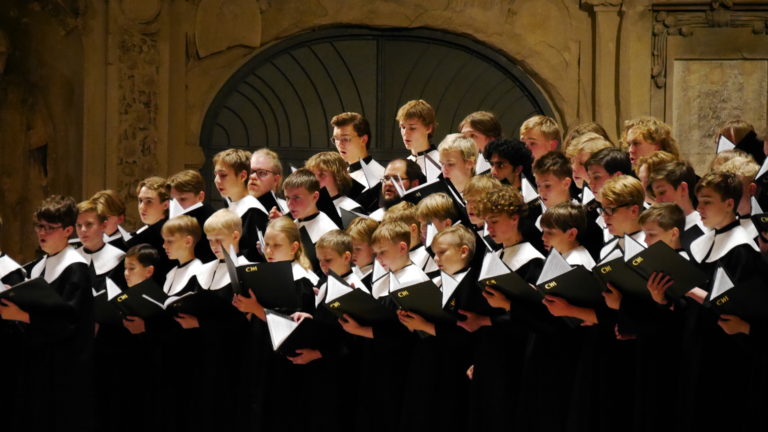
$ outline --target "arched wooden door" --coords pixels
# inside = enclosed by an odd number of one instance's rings
[[[553,115],[554,111],[530,77],[508,57],[476,41],[449,32],[421,29],[382,29],[345,27],[324,29],[294,36],[264,49],[238,70],[224,85],[210,106],[204,120],[200,141],[207,160],[202,173],[212,179],[211,157],[217,152],[232,147],[251,149],[268,147],[278,152],[284,163],[299,166],[312,154],[334,148],[329,141],[332,131],[328,121],[336,114],[347,111],[360,112],[369,119],[372,129],[371,151],[375,158],[384,161],[406,155],[394,117],[399,106],[410,99],[426,99],[437,111],[438,127],[433,138],[436,145],[446,134],[454,132],[465,115],[478,110],[493,111],[499,118],[507,136],[515,136],[522,121],[534,114]],[[217,200],[219,194],[210,189],[208,196]]]

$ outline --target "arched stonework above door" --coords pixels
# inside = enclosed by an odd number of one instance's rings
[[[508,136],[515,136],[522,121],[534,114],[554,115],[554,110],[531,78],[509,58],[481,43],[461,36],[441,31],[421,29],[376,29],[356,27],[335,27],[294,36],[264,49],[239,69],[222,87],[206,113],[200,141],[208,162],[216,152],[231,147],[254,149],[266,146],[277,150],[284,161],[299,165],[311,155],[331,148],[329,119],[335,114],[347,111],[361,112],[370,120],[372,129],[371,150],[375,157],[386,160],[405,154],[394,119],[399,106],[410,99],[425,99],[436,109],[439,125],[432,140],[437,144],[446,134],[454,132],[465,114],[478,110],[490,110],[498,116]],[[203,172],[210,175],[211,165],[207,162]]]

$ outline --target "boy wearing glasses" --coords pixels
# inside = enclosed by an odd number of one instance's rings
[[[29,273],[31,278],[43,278],[62,298],[70,307],[67,313],[24,311],[8,300],[0,301],[0,315],[5,320],[19,322],[24,329],[22,351],[14,354],[21,357],[25,365],[20,371],[20,382],[26,383],[16,396],[16,404],[12,412],[17,416],[8,423],[27,430],[92,430],[93,424],[92,410],[93,406],[91,380],[94,325],[90,275],[86,261],[68,242],[77,220],[77,208],[74,198],[54,195],[45,199],[34,214],[34,226],[40,248],[46,255],[33,263]]]
[[[333,128],[333,134],[331,142],[348,165],[348,170],[351,177],[366,188],[375,186],[369,185],[363,172],[360,160],[364,162],[377,179],[384,175],[385,168],[371,157],[368,152],[371,136],[369,121],[360,114],[352,112],[346,112],[337,115],[332,118],[330,123]]]
[[[640,181],[632,176],[620,175],[607,180],[601,190],[603,216],[608,231],[614,238],[606,243],[602,249],[600,255],[601,260],[617,249],[624,251],[624,236],[628,235],[640,243],[644,243],[645,238],[639,222],[639,217],[644,208],[644,190]]]

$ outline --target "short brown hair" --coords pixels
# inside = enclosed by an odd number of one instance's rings
[[[421,226],[418,216],[416,205],[406,201],[402,201],[386,210],[383,218],[382,223],[393,222],[402,222],[408,225],[415,225],[419,228]]]
[[[383,241],[387,241],[395,243],[404,242],[410,249],[410,234],[411,232],[409,227],[406,223],[399,221],[393,221],[389,222],[384,222],[378,226],[378,227],[374,232],[371,238],[371,245],[379,244]]]
[[[612,148],[614,146],[609,140],[598,134],[590,132],[587,132],[571,139],[565,149],[566,156],[570,159],[575,159],[583,151],[585,151],[591,155],[605,148]]]
[[[638,170],[643,166],[647,166],[649,174],[661,165],[679,160],[680,159],[671,153],[664,151],[660,150],[652,153],[650,155],[641,157],[638,160],[636,165]]]
[[[520,128],[520,136],[532,129],[538,129],[547,140],[556,140],[559,145],[562,141],[562,130],[558,123],[553,118],[542,115],[535,115],[524,121]]]
[[[98,205],[92,200],[86,200],[77,204],[78,215],[83,213],[92,212],[96,213],[99,221],[103,223],[107,220],[107,215],[100,213]]]
[[[468,126],[475,131],[493,139],[501,138],[502,134],[502,129],[499,122],[493,113],[486,111],[477,111],[466,116],[460,123],[458,127],[458,132],[461,132],[464,127]]]
[[[339,153],[329,151],[318,153],[310,157],[305,164],[305,168],[313,171],[318,170],[324,170],[330,172],[334,178],[340,193],[345,196],[352,187],[354,181],[349,174],[347,170],[347,164]]]
[[[338,255],[342,255],[346,252],[352,253],[353,248],[352,243],[352,238],[349,234],[337,229],[326,232],[319,238],[315,245],[315,249],[325,248],[330,249],[337,253]]]
[[[504,214],[508,216],[521,215],[525,214],[526,208],[521,193],[513,187],[505,185],[495,190],[485,193],[477,206],[478,213],[481,217],[485,217],[496,214]]]
[[[375,231],[379,224],[377,220],[367,217],[357,217],[349,224],[345,230],[351,237],[353,241],[358,241],[370,243],[373,232]]]
[[[126,206],[121,196],[113,190],[108,189],[96,192],[90,199],[95,202],[99,208],[99,213],[108,216],[124,216],[126,212]]]
[[[656,181],[665,181],[675,188],[678,188],[682,182],[686,182],[688,185],[690,190],[694,190],[696,181],[695,172],[691,165],[686,161],[675,161],[657,165],[655,165],[649,173],[649,183],[651,184]]]
[[[156,192],[161,202],[166,201],[170,199],[169,189],[167,181],[163,178],[158,176],[151,176],[140,181],[136,189],[136,193],[139,194],[142,188],[145,187],[148,189]]]
[[[610,143],[611,142],[607,132],[601,125],[595,122],[586,122],[575,126],[569,130],[564,139],[563,145],[563,149],[568,154],[568,149],[575,139],[585,134],[590,133],[597,135]]]
[[[220,163],[234,170],[235,174],[239,174],[243,171],[250,173],[250,164],[251,152],[241,149],[232,148],[218,152],[213,158],[213,163],[214,167]]]
[[[417,119],[426,127],[432,126],[432,132],[427,135],[431,138],[437,127],[436,116],[435,111],[429,103],[424,100],[418,99],[409,101],[399,108],[396,116],[396,120],[401,123],[411,119]]]
[[[303,188],[311,193],[320,191],[320,184],[312,171],[306,168],[300,168],[289,175],[285,180],[283,184],[283,190],[299,188]]]
[[[189,236],[193,238],[194,243],[197,243],[201,237],[201,228],[197,220],[193,217],[186,215],[181,215],[172,218],[165,222],[162,228],[161,232],[163,236],[177,236],[175,235]]]
[[[65,228],[75,225],[77,217],[77,206],[75,200],[71,196],[51,195],[44,199],[39,207],[34,211],[33,216],[34,220],[38,222],[43,221],[55,224],[60,224]]]
[[[443,238],[447,239],[450,238],[454,241],[450,242],[455,246],[460,247],[466,245],[469,250],[468,258],[465,262],[465,264],[471,261],[471,260],[474,255],[476,247],[476,243],[475,234],[470,229],[463,225],[453,225],[437,233],[433,239],[433,243],[439,239]]]
[[[658,145],[659,149],[670,153],[679,159],[680,153],[676,141],[672,136],[672,132],[670,126],[658,119],[651,117],[639,117],[641,118],[632,119],[625,121],[621,139],[625,146],[628,146],[627,137],[630,130],[635,129],[640,133],[642,137],[646,142]]]
[[[636,205],[642,210],[645,198],[644,190],[641,183],[637,178],[626,175],[620,175],[611,178],[606,181],[600,192],[603,203],[607,202],[619,206],[627,206]]]
[[[545,174],[550,174],[560,179],[571,178],[573,173],[570,162],[566,156],[560,151],[550,151],[542,156],[534,163],[533,170],[534,174],[540,175]]]
[[[445,193],[441,192],[431,194],[421,200],[416,207],[418,217],[422,220],[428,222],[434,219],[442,220],[449,219],[454,223],[459,217],[451,197]]]
[[[202,176],[198,171],[189,169],[178,172],[167,179],[169,189],[174,189],[179,192],[186,193],[191,193],[198,194],[204,191],[205,187],[204,181]]]
[[[564,232],[572,228],[576,228],[579,234],[584,233],[586,228],[586,211],[581,205],[568,202],[564,202],[547,209],[541,218],[540,223],[542,227],[550,229],[558,229]]]
[[[642,225],[648,222],[652,222],[655,223],[665,231],[668,231],[674,228],[678,228],[682,232],[685,227],[685,215],[681,208],[675,203],[668,202],[666,203],[655,203],[650,207],[641,213],[639,219],[639,223]]]
[[[731,172],[717,171],[713,171],[704,175],[700,180],[696,186],[696,194],[700,193],[702,189],[706,188],[711,190],[720,195],[722,201],[729,199],[733,199],[734,203],[733,212],[737,212],[739,202],[742,195],[742,184],[737,175]]]
[[[366,142],[366,150],[370,147],[372,136],[369,122],[365,117],[358,113],[352,112],[346,112],[337,115],[332,118],[330,124],[334,127],[340,128],[348,125],[352,125],[353,129],[358,136],[359,137],[368,136],[368,140]]]
[[[751,132],[756,132],[753,125],[741,119],[733,119],[725,122],[719,129],[719,135],[727,136],[735,144],[739,143]]]

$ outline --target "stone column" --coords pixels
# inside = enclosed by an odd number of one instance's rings
[[[620,128],[618,123],[617,86],[617,50],[621,17],[621,8],[623,0],[581,0],[582,7],[591,8],[594,13],[594,31],[595,37],[593,97],[594,101],[593,119],[602,125],[613,139],[619,136]]]

